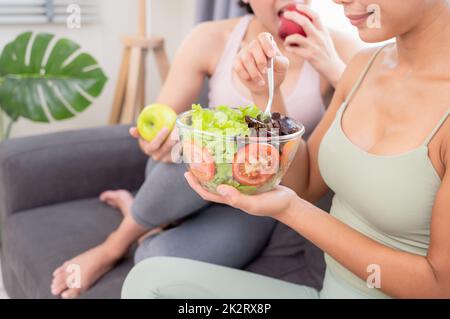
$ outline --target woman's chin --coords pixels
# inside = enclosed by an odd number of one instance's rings
[[[363,28],[359,29],[358,30],[359,36],[361,40],[367,43],[374,43],[383,42],[391,39],[393,37],[387,35],[379,29]]]

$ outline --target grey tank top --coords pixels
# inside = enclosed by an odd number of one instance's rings
[[[374,55],[361,76],[338,111],[335,119],[321,143],[318,160],[321,174],[327,184],[335,193],[331,210],[331,215],[368,237],[384,245],[398,250],[423,256],[427,254],[430,241],[430,221],[435,198],[441,184],[441,179],[434,168],[428,155],[428,145],[450,114],[449,109],[420,147],[398,155],[375,155],[362,150],[349,140],[342,129],[341,122],[343,113],[365,78],[377,56],[386,47],[382,47]],[[364,293],[376,297],[388,297],[378,290],[368,288],[366,283],[329,256],[325,255],[327,269]]]

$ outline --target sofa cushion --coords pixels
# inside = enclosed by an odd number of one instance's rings
[[[122,218],[121,214],[117,211],[100,202],[97,198],[92,198],[37,208],[17,213],[7,218],[3,231],[4,244],[2,248],[3,266],[10,268],[4,273],[15,274],[15,278],[19,278],[20,282],[16,283],[5,280],[6,289],[11,296],[26,298],[55,298],[50,291],[53,270],[69,259],[102,242],[119,224]],[[127,258],[114,269],[103,277],[86,293],[81,296],[84,298],[120,298],[120,293],[123,281],[133,265],[132,258]],[[26,295],[22,295],[24,291]]]
[[[101,243],[119,224],[123,217],[119,212],[102,203],[96,198],[92,198],[41,207],[20,212],[8,217],[4,226],[2,254],[3,272],[5,287],[9,295],[14,298],[55,298],[50,292],[50,286],[53,270],[69,259]],[[322,251],[285,226],[280,224],[276,229],[267,247],[255,261],[248,265],[247,270],[295,283],[308,285],[320,290],[325,268]],[[123,281],[133,265],[132,250],[130,256],[103,277],[87,292],[82,294],[81,298],[119,298]]]

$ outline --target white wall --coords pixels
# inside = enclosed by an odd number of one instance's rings
[[[346,32],[351,33],[357,36],[357,29],[353,26],[351,24],[344,14],[342,6],[337,4],[330,0],[312,0],[312,8],[318,13],[319,13],[324,24],[337,30]]]
[[[171,61],[181,42],[194,26],[196,0],[147,0],[148,5],[147,9],[152,12],[150,21],[148,25],[148,30],[156,35],[164,37],[166,42],[166,49]],[[149,56],[147,74],[149,74],[149,92],[148,101],[153,101],[156,97],[161,86],[159,79],[159,75],[157,71],[153,56]]]
[[[82,25],[81,29],[69,29],[64,25],[0,25],[0,48],[13,39],[20,33],[29,30],[55,33],[59,37],[68,37],[81,45],[83,51],[90,53],[98,60],[100,65],[108,76],[109,80],[101,96],[86,110],[72,119],[48,124],[41,124],[22,119],[13,127],[12,137],[14,137],[73,129],[91,127],[107,124],[114,95],[116,80],[121,60],[122,48],[120,37],[124,35],[131,35],[137,32],[138,0],[99,0],[100,22],[94,25]],[[195,0],[152,0],[152,17],[149,28],[156,34],[165,37],[169,56],[172,57],[179,43],[192,27],[194,19],[194,8]],[[147,100],[151,101],[156,95],[160,86],[158,76],[153,61],[153,56],[149,55],[148,60],[148,67],[149,79],[147,83]]]

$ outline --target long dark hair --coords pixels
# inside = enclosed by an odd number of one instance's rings
[[[250,5],[250,4],[243,2],[245,1],[239,0],[238,2],[239,6],[240,6],[246,9],[248,13],[253,13],[253,11]]]

